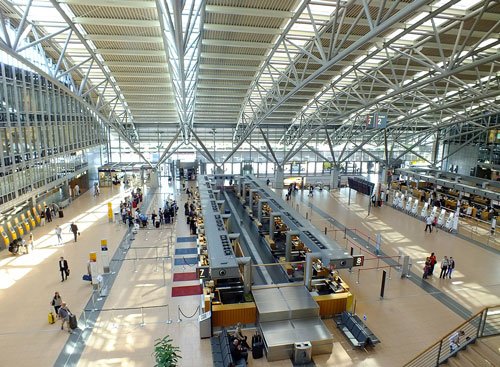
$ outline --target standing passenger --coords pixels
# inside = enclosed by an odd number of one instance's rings
[[[449,264],[447,256],[444,256],[444,258],[441,263],[441,269],[440,278],[445,278],[447,273],[448,266]]]
[[[40,221],[41,219],[40,224],[42,226],[46,225],[45,224],[46,219],[45,212],[43,209],[40,214]]]
[[[448,276],[449,279],[451,279],[451,275],[455,267],[455,262],[453,258],[453,257],[450,256],[448,263],[448,268],[447,273],[445,277]]]
[[[428,228],[429,230],[429,232],[432,233],[432,218],[430,214],[426,219],[426,224],[425,231],[426,233]]]
[[[437,263],[437,259],[434,253],[435,252],[432,252],[430,258],[429,256],[430,264],[430,270],[429,275],[432,275],[434,270],[435,264]]]
[[[48,207],[46,207],[45,210],[45,214],[47,222],[51,222],[52,221],[52,217],[50,208]]]

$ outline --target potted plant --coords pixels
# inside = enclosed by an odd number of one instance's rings
[[[173,340],[168,335],[164,337],[155,341],[153,354],[155,358],[156,362],[155,367],[173,367],[177,366],[178,361],[182,358],[179,353],[181,349],[171,344]]]

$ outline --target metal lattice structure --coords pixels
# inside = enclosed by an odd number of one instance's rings
[[[466,145],[484,136],[489,129],[498,128],[500,81],[500,3],[492,0],[399,0],[302,0],[121,0],[30,0],[20,1],[0,0],[0,46],[2,51],[33,64],[28,54],[35,51],[48,57],[52,79],[68,86],[75,95],[83,100],[128,144],[145,159],[141,145],[156,141],[159,154],[158,166],[179,149],[192,149],[208,161],[219,164],[229,161],[234,153],[246,148],[278,166],[288,162],[301,152],[307,151],[338,166],[359,151],[386,165],[410,152],[435,165],[445,158],[423,156],[418,147],[453,140]],[[374,147],[382,147],[383,155],[373,152]],[[318,149],[318,145],[329,147],[326,151]],[[217,130],[217,141],[211,141]]]

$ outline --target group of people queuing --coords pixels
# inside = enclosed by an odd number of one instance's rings
[[[120,202],[120,212],[123,224],[127,224],[131,227],[133,226],[135,217],[137,214],[137,210],[142,202],[143,197],[141,189],[137,187],[137,189],[131,191],[131,195],[124,198],[124,200]]]
[[[446,256],[441,260],[440,267],[441,269],[439,278],[446,279],[446,278],[451,279],[453,272],[455,268],[455,260],[451,257]],[[423,279],[427,279],[428,277],[433,275],[434,269],[437,263],[437,259],[433,251],[426,259],[424,267]]]
[[[60,209],[58,205],[54,203],[46,205],[45,205],[43,210],[41,210],[40,215],[40,226],[45,226],[46,222],[50,223],[58,217],[58,213],[60,212]]]
[[[186,217],[186,224],[189,226],[191,235],[195,235],[197,232],[197,223],[198,213],[194,201],[189,201],[190,199],[194,199],[196,194],[194,188],[192,191],[188,188],[186,188],[186,193],[188,196],[188,200],[185,202],[184,207],[184,213]]]

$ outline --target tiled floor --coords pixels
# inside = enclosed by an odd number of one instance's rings
[[[111,199],[116,207],[123,193],[116,188],[103,190],[98,200],[86,193],[65,210],[65,218],[34,230],[37,241],[37,250],[31,254],[13,258],[7,251],[0,252],[0,337],[0,366],[53,366],[69,335],[60,331],[59,326],[46,324],[49,302],[54,291],[59,291],[74,313],[80,315],[92,292],[91,287],[80,279],[85,270],[89,251],[98,251],[100,239],[107,238],[111,255],[125,234],[125,226],[108,222],[106,215],[106,202]],[[140,230],[106,300],[105,311],[101,311],[80,359],[78,366],[153,366],[153,341],[169,333],[182,352],[181,366],[208,366],[212,364],[209,340],[200,340],[196,317],[189,318],[200,304],[200,296],[171,297],[173,273],[194,272],[194,266],[185,263],[172,267],[172,261],[155,261],[155,257],[169,254],[176,259],[174,248],[193,248],[192,241],[175,244],[176,236],[190,236],[182,211],[185,195],[179,195],[179,222],[160,229]],[[336,237],[341,245],[349,247],[340,232],[334,232],[327,219],[319,215],[317,209],[322,210],[350,228],[356,228],[374,239],[377,232],[382,234],[382,251],[391,257],[401,253],[410,255],[413,260],[412,270],[420,280],[422,260],[433,250],[440,260],[444,255],[452,255],[458,264],[452,280],[442,280],[432,277],[428,282],[473,313],[486,305],[500,304],[500,257],[498,252],[486,250],[442,231],[430,234],[424,233],[422,222],[388,207],[374,208],[367,218],[366,198],[353,196],[348,207],[346,191],[331,193],[324,191],[310,198],[299,192],[289,203],[309,217],[320,228],[328,227],[331,238]],[[335,338],[333,355],[315,356],[316,366],[400,366],[460,323],[462,319],[430,294],[409,279],[401,279],[395,271],[387,283],[384,300],[379,297],[381,270],[372,269],[359,272],[352,272],[342,271],[342,275],[349,284],[356,297],[356,313],[367,316],[367,324],[383,342],[368,352],[353,350],[331,320],[325,320]],[[72,272],[68,281],[61,283],[56,260],[62,255],[68,259]],[[66,243],[61,247],[54,246],[54,224],[62,224]],[[73,243],[67,227],[74,217],[82,232],[77,244]],[[267,363],[265,359],[249,359],[249,366],[292,366],[290,361]],[[157,207],[171,188],[161,187],[156,194],[151,207]],[[366,268],[377,267],[377,260],[368,260],[371,256],[367,254]],[[196,285],[198,281],[181,281],[174,285]],[[245,330],[250,338],[253,330]]]

